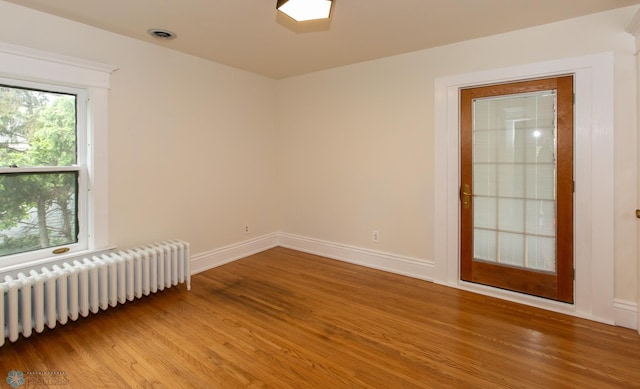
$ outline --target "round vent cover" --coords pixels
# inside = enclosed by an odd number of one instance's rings
[[[164,40],[171,40],[176,38],[177,36],[176,34],[170,31],[162,29],[149,29],[147,32],[153,37],[157,39]]]

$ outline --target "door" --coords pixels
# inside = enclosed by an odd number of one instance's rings
[[[461,154],[460,214],[461,218],[461,279],[468,281],[569,303],[573,303],[574,266],[573,251],[573,76],[558,77],[471,88],[461,90]]]

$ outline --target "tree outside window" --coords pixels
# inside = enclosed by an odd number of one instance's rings
[[[77,149],[77,96],[70,94],[0,85],[0,256],[4,256],[74,243],[78,241],[78,180],[80,172]]]

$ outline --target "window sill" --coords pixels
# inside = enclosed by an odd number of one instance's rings
[[[24,273],[26,276],[32,270],[39,271],[42,267],[46,267],[50,268],[55,265],[60,265],[66,262],[71,263],[75,260],[80,260],[84,258],[89,258],[94,256],[108,253],[117,247],[112,246],[101,249],[77,251],[72,253],[57,255],[52,255],[51,257],[24,262],[12,265],[4,266],[0,266],[0,283],[8,275],[15,278],[19,273]]]

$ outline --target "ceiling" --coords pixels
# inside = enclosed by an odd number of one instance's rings
[[[154,43],[203,58],[277,79],[428,48],[529,27],[630,5],[639,4],[639,0],[336,0],[330,21],[297,23],[275,10],[277,0],[8,0],[13,3],[42,11],[137,39]],[[151,27],[171,30],[178,35],[177,40],[159,41],[146,33]]]

